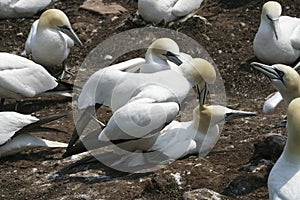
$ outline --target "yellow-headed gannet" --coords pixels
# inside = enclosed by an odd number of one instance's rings
[[[269,1],[263,5],[261,16],[261,20],[259,28],[254,40],[253,44],[254,52],[257,58],[264,63],[269,64],[274,64],[278,63],[285,64],[291,64],[295,62],[300,56],[300,19],[298,18],[286,16],[281,16],[282,10],[281,5],[277,2],[273,1]]]
[[[300,199],[300,193],[299,189],[300,181],[300,122],[299,124],[300,118],[300,98],[296,98],[291,101],[288,107],[287,113],[288,127],[288,135],[287,142],[282,154],[273,167],[269,175],[268,179],[268,183],[269,197],[271,200],[284,199]]]
[[[270,80],[273,87],[279,91],[284,101],[287,105],[295,98],[300,97],[300,77],[296,70],[292,68],[289,66],[281,64],[276,64],[271,66],[255,62],[254,62],[250,65],[267,76]]]
[[[48,6],[53,3],[57,1],[58,0],[0,0],[0,18],[11,18],[26,17],[30,17],[34,15],[39,11],[46,8]]]
[[[46,140],[36,136],[29,134],[30,132],[49,131],[59,131],[51,128],[43,127],[40,126],[63,117],[69,115],[69,113],[57,114],[47,116],[40,119],[30,115],[25,115],[15,112],[0,112],[0,122],[1,126],[0,137],[0,158],[3,157],[15,154],[24,150],[36,147],[54,147],[52,148],[61,147],[67,147],[67,144],[59,142]]]
[[[139,104],[139,108],[143,108],[142,104],[155,104],[164,103],[164,105],[169,103],[173,106],[171,110],[175,113],[174,109],[177,108],[177,104],[180,104],[186,96],[192,86],[197,85],[202,88],[205,82],[210,84],[214,82],[216,78],[216,73],[213,66],[204,59],[197,58],[184,62],[179,66],[180,72],[173,70],[166,70],[153,73],[130,73],[124,72],[108,67],[100,70],[92,75],[85,84],[78,100],[78,107],[85,110],[78,121],[75,129],[69,143],[68,150],[72,147],[78,139],[85,127],[91,119],[91,114],[93,114],[96,104],[109,106],[115,112],[127,103],[128,105],[124,109],[130,107],[134,107],[135,103]]]
[[[138,0],[138,12],[142,17],[145,21],[151,22],[156,24],[161,22],[163,21],[166,23],[188,15],[194,11],[199,8],[203,0]]]
[[[32,55],[32,59],[36,62],[46,67],[50,67],[57,66],[61,65],[65,61],[69,54],[70,48],[74,46],[74,42],[79,45],[82,46],[81,42],[73,30],[70,23],[68,18],[63,11],[56,9],[49,9],[42,13],[39,19],[34,22],[31,28],[29,35],[25,44],[25,49],[26,55]]]
[[[201,91],[198,91],[199,99],[199,105],[193,111],[193,121],[183,122],[173,121],[169,126],[164,129],[157,139],[151,150],[160,151],[170,159],[177,160],[175,159],[181,158],[189,154],[197,154],[202,157],[206,156],[217,142],[219,138],[220,132],[219,128],[219,124],[228,121],[239,118],[254,116],[256,115],[256,113],[230,109],[226,107],[219,105],[204,105],[207,92],[205,86]]]

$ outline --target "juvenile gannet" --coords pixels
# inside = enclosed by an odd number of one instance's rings
[[[281,16],[282,10],[281,5],[277,2],[273,1],[269,1],[263,5],[261,16],[261,20],[259,28],[254,40],[253,44],[254,52],[257,58],[264,63],[269,64],[274,64],[278,63],[285,64],[291,64],[295,62],[300,56],[300,19],[298,18],[286,16]]]
[[[292,68],[289,66],[281,64],[276,64],[271,66],[255,62],[254,62],[250,65],[267,76],[270,80],[273,87],[279,91],[284,101],[287,105],[295,98],[300,97],[300,79],[299,75],[296,70]]]
[[[26,97],[30,98],[46,92],[50,93],[48,92],[59,94],[66,96],[70,95],[69,93],[62,91],[50,91],[53,89],[62,84],[68,84],[56,80],[56,78],[49,74],[46,69],[41,66],[42,65],[37,64],[32,61],[20,56],[3,52],[0,52],[0,96],[1,100],[8,98],[13,99],[19,100]]]
[[[0,0],[0,18],[11,18],[26,17],[30,17],[34,15],[39,11],[46,8],[48,6],[57,1],[58,0]]]
[[[46,67],[50,67],[57,66],[61,65],[65,61],[69,54],[70,48],[74,46],[74,42],[79,45],[82,46],[81,42],[73,30],[70,23],[68,18],[63,11],[56,9],[49,9],[42,13],[39,19],[34,22],[31,28],[29,35],[25,44],[25,49],[26,55],[32,55],[32,59],[36,62]]]
[[[179,66],[180,71],[170,70],[166,70],[153,73],[132,73],[124,72],[108,67],[100,70],[92,75],[85,84],[81,93],[78,99],[78,109],[85,109],[85,110],[78,121],[73,134],[70,140],[68,148],[72,147],[78,139],[85,127],[91,119],[91,115],[95,112],[95,104],[110,106],[113,112],[117,111],[121,107],[129,102],[137,101],[143,99],[154,103],[173,102],[180,104],[185,97],[192,86],[197,85],[203,86],[204,82],[213,83],[216,78],[216,73],[213,66],[204,59],[197,58],[185,62]]]
[[[166,23],[188,15],[194,11],[199,8],[203,0],[138,0],[138,12],[144,20],[150,22],[155,23],[159,23],[163,21]]]
[[[30,115],[25,115],[15,112],[0,112],[0,122],[1,126],[0,135],[0,158],[3,157],[15,154],[24,150],[36,147],[54,147],[52,148],[61,147],[67,147],[67,144],[59,142],[46,140],[36,136],[30,135],[29,132],[48,131],[58,131],[58,130],[40,126],[50,122],[56,120],[65,116],[69,115],[69,113],[57,114],[47,116],[40,119]]]
[[[288,107],[287,113],[288,125],[288,134],[287,142],[284,149],[282,154],[273,167],[269,175],[268,179],[268,183],[269,197],[271,200],[280,199],[300,199],[299,183],[300,185],[300,123],[299,125],[300,118],[300,98],[296,98],[291,101]]]

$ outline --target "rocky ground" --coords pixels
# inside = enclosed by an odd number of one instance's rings
[[[272,163],[266,161],[255,171],[243,170],[253,155],[255,145],[271,134],[286,134],[285,129],[273,129],[274,125],[282,120],[286,107],[282,103],[274,115],[264,115],[261,110],[265,97],[274,91],[265,77],[250,68],[249,62],[256,60],[252,48],[252,42],[259,25],[261,7],[265,1],[255,0],[205,0],[198,14],[207,18],[211,25],[207,25],[198,18],[193,18],[182,24],[174,24],[168,28],[178,31],[194,39],[205,48],[213,59],[223,79],[226,91],[228,105],[233,108],[258,112],[258,117],[241,120],[235,120],[225,124],[219,140],[213,150],[204,158],[192,156],[176,161],[170,165],[151,173],[135,174],[128,174],[109,169],[98,163],[92,163],[71,168],[73,160],[60,158],[65,149],[35,149],[10,157],[5,158],[0,160],[0,191],[1,199],[183,199],[183,193],[197,189],[207,188],[223,195],[221,199],[269,199],[266,184],[268,172]],[[111,36],[126,30],[144,26],[131,22],[137,6],[135,2],[128,6],[123,0],[119,3],[129,10],[118,15],[101,15],[78,8],[84,1],[70,0],[57,2],[51,7],[61,9],[67,14],[75,31],[83,43],[84,47],[74,46],[66,63],[75,74],[90,51],[103,41]],[[32,18],[0,20],[0,51],[20,54],[24,48],[24,44],[32,23],[39,15]],[[72,101],[69,99],[49,97],[24,100],[24,112],[33,112],[38,116],[61,112],[72,109]],[[67,142],[74,128],[74,119],[70,116],[52,123],[51,126],[67,132],[67,134],[58,133],[40,134],[45,138]],[[296,10],[300,7],[300,2],[290,0],[282,1],[283,9],[283,14],[300,17]],[[14,110],[14,101],[8,101],[2,110]],[[107,122],[110,111],[106,111],[101,120]],[[181,177],[180,182],[176,181],[174,173]],[[271,150],[260,148],[262,152]],[[135,53],[142,56],[143,51]],[[27,102],[33,102],[28,108]],[[128,53],[123,59],[130,57]],[[262,159],[255,157],[257,162]],[[118,2],[111,0],[103,2]]]

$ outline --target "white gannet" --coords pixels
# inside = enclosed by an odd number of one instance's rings
[[[295,98],[300,97],[300,77],[296,70],[292,68],[289,66],[281,64],[276,64],[271,66],[255,62],[254,62],[250,65],[267,76],[270,80],[273,87],[279,91],[284,101],[287,105]]]
[[[190,14],[194,11],[199,8],[203,0],[138,0],[138,11],[139,15],[141,15],[144,20],[150,22],[155,23],[159,23],[163,21],[166,23],[177,19],[181,17],[184,17]]]
[[[85,84],[81,93],[78,99],[78,109],[85,109],[77,123],[69,143],[68,150],[72,147],[78,139],[85,127],[91,119],[91,115],[95,112],[95,104],[110,106],[113,112],[117,111],[121,107],[128,103],[142,99],[155,103],[174,102],[180,104],[187,94],[192,86],[197,85],[203,86],[204,82],[213,83],[216,78],[216,73],[213,66],[204,59],[197,58],[184,62],[179,66],[180,72],[173,70],[165,70],[154,73],[132,73],[124,72],[108,67],[100,70],[92,75]]]
[[[59,131],[51,128],[43,127],[40,126],[63,117],[69,115],[69,113],[57,114],[47,116],[40,119],[30,115],[26,115],[15,112],[0,112],[0,122],[1,126],[0,135],[0,158],[3,157],[15,154],[24,150],[36,147],[54,147],[52,148],[61,147],[67,147],[67,144],[59,142],[46,140],[36,136],[30,135],[29,132],[48,131]]]
[[[291,101],[288,107],[287,113],[288,127],[288,136],[286,144],[282,154],[273,167],[269,175],[268,179],[268,183],[269,197],[271,200],[282,199],[300,199],[300,193],[299,189],[300,181],[300,128],[299,124],[300,118],[300,98],[296,98]]]
[[[59,94],[65,96],[70,96],[69,92],[63,91],[53,91],[58,85],[71,85],[60,81],[57,81],[55,77],[48,73],[47,70],[40,65],[26,58],[12,54],[0,52],[0,96],[1,100],[8,98],[9,99],[14,99],[19,100],[26,97],[28,98],[36,96],[40,94],[49,93],[54,93]],[[73,89],[69,89],[70,91]]]
[[[161,132],[152,148],[149,150],[160,151],[170,159],[177,160],[175,159],[181,158],[189,154],[197,154],[202,157],[206,156],[214,146],[218,140],[220,135],[219,124],[228,121],[239,118],[254,116],[257,114],[253,112],[242,111],[230,109],[226,107],[219,105],[204,105],[207,92],[205,86],[202,91],[198,91],[199,99],[199,104],[193,111],[193,120],[186,122],[171,121],[173,122]]]
[[[254,39],[253,46],[255,55],[258,59],[264,63],[269,64],[274,64],[278,63],[285,64],[291,64],[295,62],[300,56],[300,19],[298,18],[286,16],[281,16],[282,9],[280,3],[273,1],[269,1],[263,5],[261,16],[261,20],[259,28]]]
[[[169,38],[159,38],[154,41],[148,48],[145,55],[145,59],[141,58],[136,58],[132,59],[116,64],[109,66],[111,68],[118,69],[122,71],[133,72],[147,73],[151,73],[171,69],[178,70],[178,66],[184,62],[193,58],[189,55],[179,51],[179,47],[175,41]]]
[[[58,0],[0,0],[0,19],[3,18],[11,18],[26,17],[30,17],[34,15],[39,11],[46,8],[48,6],[57,1]]]
[[[49,9],[42,13],[39,19],[34,22],[32,26],[25,45],[25,51],[27,56],[32,55],[32,59],[36,62],[46,67],[50,67],[62,65],[68,56],[70,51],[70,48],[74,46],[74,42],[82,47],[82,43],[78,37],[73,30],[70,23],[68,18],[63,11],[56,9]]]

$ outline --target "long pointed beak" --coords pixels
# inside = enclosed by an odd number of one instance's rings
[[[196,90],[198,94],[199,106],[200,107],[202,107],[205,103],[208,92],[207,84],[205,83],[204,87],[201,89],[200,87],[202,86],[196,85]]]
[[[250,65],[254,68],[261,72],[269,78],[270,80],[275,79],[280,79],[280,77],[274,68],[271,66],[256,62],[252,62]]]
[[[247,117],[256,116],[256,113],[254,112],[241,111],[237,110],[231,110],[231,111],[225,114],[225,121],[229,121],[234,119],[243,118]]]
[[[272,25],[275,36],[278,41],[279,30],[280,30],[279,24],[279,20],[278,19],[276,20],[272,20]]]
[[[76,34],[73,29],[65,26],[62,27],[60,27],[60,31],[61,31],[70,37],[77,45],[82,46],[84,45],[82,43]]]
[[[183,63],[178,57],[179,56],[173,53],[168,51],[166,54],[163,55],[166,56],[168,60],[174,63],[179,66],[180,65]]]

